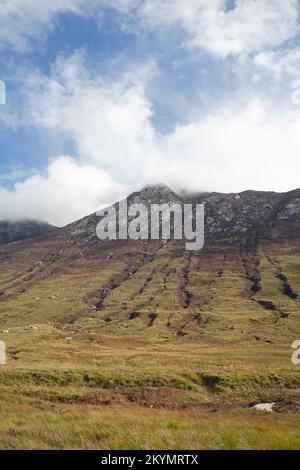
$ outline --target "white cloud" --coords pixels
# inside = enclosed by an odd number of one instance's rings
[[[105,170],[111,171],[121,182],[131,181],[141,178],[143,169],[140,165],[140,157],[147,159],[155,149],[155,131],[151,124],[152,107],[145,95],[144,84],[148,76],[148,67],[137,68],[120,77],[118,81],[105,80],[100,76],[89,77],[82,54],[77,53],[67,59],[60,59],[54,68],[51,79],[38,75],[33,75],[26,79],[25,92],[27,98],[25,107],[29,112],[25,111],[26,125],[42,126],[48,129],[57,129],[73,140],[76,147],[78,156],[83,162],[87,161],[96,164]]]
[[[52,22],[57,14],[66,12],[83,13],[82,8],[84,4],[83,0],[43,0],[39,1],[33,0],[1,0],[0,5],[0,44],[12,47],[21,50],[26,49],[33,38],[44,38],[46,34],[53,26]]]
[[[194,114],[192,122],[177,127],[167,135],[161,135],[154,126],[152,104],[147,96],[147,83],[157,65],[134,66],[116,79],[104,78],[87,67],[82,54],[77,53],[67,59],[60,56],[48,77],[36,73],[26,77],[24,87],[23,125],[54,130],[73,142],[76,152],[71,156],[57,156],[48,165],[44,174],[34,174],[9,190],[0,185],[0,218],[14,217],[18,218],[31,217],[47,220],[58,225],[66,224],[118,199],[120,195],[149,183],[165,182],[176,189],[227,191],[241,191],[247,188],[284,191],[299,186],[300,112],[290,101],[283,112],[250,94],[247,99],[215,110],[211,115],[201,118]],[[226,0],[67,0],[0,0],[0,47],[4,45],[23,51],[35,40],[43,40],[54,26],[59,14],[69,12],[80,15],[96,14],[109,7],[122,14],[123,24],[149,29],[161,28],[166,31],[179,25],[184,32],[184,45],[191,47],[200,47],[222,58],[232,54],[238,55],[241,68],[246,62],[257,82],[263,78],[256,71],[263,68],[278,77],[285,73],[292,75],[299,72],[300,53],[298,48],[278,51],[271,50],[297,34],[298,1],[294,0],[236,0],[234,9],[226,10]],[[17,116],[10,115],[10,125],[18,125],[22,110],[18,108]],[[251,60],[247,56],[254,52],[254,68]],[[5,180],[9,180],[11,175],[5,175]]]
[[[0,189],[0,217],[15,216],[34,216],[61,225],[96,210],[100,204],[117,200],[120,195],[149,183],[165,182],[176,189],[209,190],[225,192],[249,189],[286,191],[299,186],[300,110],[291,104],[281,115],[274,107],[254,97],[243,103],[236,103],[222,108],[205,118],[196,118],[189,124],[178,126],[167,135],[162,135],[153,127],[151,105],[146,95],[147,73],[139,72],[136,79],[132,71],[114,83],[90,74],[78,54],[66,60],[61,59],[53,70],[52,77],[32,76],[30,86],[26,88],[27,98],[25,109],[26,118],[31,125],[59,130],[67,139],[72,138],[77,150],[76,161],[66,157],[59,157],[50,164],[46,176],[35,175],[16,185],[13,191]]]
[[[298,30],[298,17],[299,9],[297,0],[236,0],[234,9],[226,9],[228,0],[143,0],[84,0],[0,0],[0,44],[24,51],[36,39],[43,40],[54,27],[58,16],[63,13],[71,13],[83,16],[100,16],[107,9],[116,10],[123,18],[123,24],[132,26],[132,31],[136,31],[137,25],[152,30],[158,27],[167,29],[180,24],[185,32],[184,44],[203,48],[223,58],[230,54],[250,53],[254,51],[259,51],[282,44],[286,40],[295,36]]]
[[[48,34],[55,28],[58,16],[62,14],[69,13],[86,17],[91,16],[97,19],[105,9],[111,9],[115,10],[121,14],[126,14],[136,6],[139,0],[0,0],[0,46],[6,46],[24,52],[37,41],[42,41],[46,39]]]
[[[115,201],[126,189],[114,181],[112,177],[104,171],[91,165],[80,165],[68,156],[60,156],[51,162],[45,175],[33,175],[21,183],[16,183],[14,189],[10,191],[0,186],[0,219],[14,219],[31,218],[48,221],[59,226],[69,223],[93,212],[99,208]]]
[[[300,141],[300,112],[280,116],[257,99],[253,99],[248,105],[240,109],[229,109],[190,124],[178,127],[172,134],[168,135],[163,143],[163,152],[160,162],[162,166],[160,174],[164,176],[164,181],[175,187],[186,188],[196,191],[203,190],[227,192],[239,192],[247,189],[286,191],[299,187],[299,179],[300,163],[299,159]],[[153,180],[159,175],[152,167],[153,174],[150,173]]]
[[[167,27],[176,24],[181,24],[186,31],[188,44],[192,46],[201,47],[222,57],[232,54],[250,53],[279,45],[288,39],[294,37],[298,30],[298,0],[237,0],[233,9],[226,10],[227,0],[184,0],[145,0],[138,12],[144,23],[153,26]]]
[[[272,73],[275,78],[281,78],[283,74],[292,76],[296,78],[300,77],[300,48],[297,47],[292,49],[286,50],[262,52],[256,55],[254,59],[254,63],[258,66]]]

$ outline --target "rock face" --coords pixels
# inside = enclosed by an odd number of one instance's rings
[[[280,226],[283,231],[283,222],[289,225],[300,224],[300,190],[296,190],[288,193],[246,191],[238,194],[222,194],[216,193],[201,195],[203,194],[190,195],[183,200],[196,203],[204,202],[206,209],[206,228],[208,233],[214,238],[221,236],[224,237],[238,236],[244,233],[254,233],[261,234],[267,237],[275,237],[276,228]]]
[[[135,192],[128,197],[128,204],[137,203],[144,203],[149,210],[150,204],[174,203],[187,204],[205,204],[205,226],[206,236],[212,239],[229,238],[238,238],[249,235],[256,235],[274,239],[285,237],[298,237],[298,232],[300,225],[300,189],[285,193],[246,191],[238,194],[206,193],[192,193],[182,192],[177,194],[166,186],[161,184],[146,187],[139,192]],[[95,228],[99,219],[95,213],[70,225],[62,230],[67,234],[73,237],[85,237],[89,240],[95,236]]]
[[[0,245],[32,238],[39,236],[47,235],[55,232],[56,228],[46,223],[35,221],[27,220],[15,222],[7,221],[0,221]]]

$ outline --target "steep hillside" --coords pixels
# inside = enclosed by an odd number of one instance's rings
[[[7,344],[8,360],[0,380],[4,388],[16,384],[19,393],[58,400],[67,393],[71,400],[103,400],[108,393],[110,401],[124,399],[155,406],[222,406],[226,403],[248,406],[251,401],[275,401],[286,407],[300,407],[299,397],[300,379],[299,369],[291,363],[291,343],[300,337],[300,190],[285,194],[246,192],[238,195],[210,194],[175,194],[166,187],[148,187],[129,197],[131,201],[157,202],[180,201],[206,202],[206,241],[203,251],[186,252],[182,241],[99,241],[94,233],[98,219],[94,214],[48,236],[0,246],[0,336]]]
[[[196,202],[206,204],[206,242],[203,250],[194,253],[185,251],[183,241],[99,241],[96,236],[96,226],[99,218],[94,214],[57,231],[48,226],[28,223],[11,226],[11,231],[24,236],[34,236],[34,228],[46,231],[47,236],[4,246],[0,249],[1,278],[0,324],[13,326],[53,320],[63,325],[89,321],[99,331],[111,333],[124,329],[123,334],[153,335],[153,331],[167,338],[173,335],[198,337],[205,333],[219,338],[240,338],[246,328],[255,329],[272,325],[282,321],[282,328],[292,332],[294,323],[298,323],[299,295],[299,266],[300,190],[285,194],[249,192],[238,194],[176,194],[162,184],[133,194],[128,198],[129,203]]]

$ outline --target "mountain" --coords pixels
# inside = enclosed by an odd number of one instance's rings
[[[53,234],[56,228],[46,223],[32,220],[14,221],[0,221],[0,245],[4,244],[23,240],[39,236],[43,236]]]
[[[285,315],[290,316],[290,311],[299,306],[290,301],[297,301],[300,290],[297,283],[300,218],[300,190],[283,193],[247,191],[239,194],[201,193],[197,194],[184,192],[176,194],[164,184],[147,187],[128,196],[128,204],[143,203],[149,208],[151,203],[201,203],[205,205],[205,245],[203,250],[193,253],[185,251],[183,240],[160,241],[140,240],[100,241],[96,235],[96,228],[99,218],[95,213],[60,229],[36,222],[2,223],[2,242],[25,239],[16,245],[8,244],[0,248],[0,262],[5,273],[4,260],[12,275],[15,266],[19,275],[2,287],[3,294],[0,309],[14,296],[14,303],[23,302],[31,289],[38,289],[39,284],[61,278],[67,272],[72,279],[82,265],[87,276],[86,283],[77,292],[80,307],[72,302],[63,305],[51,314],[51,318],[68,322],[67,318],[96,317],[104,327],[114,319],[122,322],[136,311],[147,325],[148,314],[165,320],[157,321],[163,330],[185,335],[193,325],[193,333],[200,334],[202,330],[195,327],[207,310],[215,318],[214,284],[219,285],[225,273],[235,277],[243,303],[248,297],[251,312],[256,305],[261,315],[263,309],[273,311],[275,316]],[[22,316],[23,306],[17,316],[18,322],[39,321],[40,307],[39,303],[30,307],[31,315]],[[266,268],[276,284],[276,292],[267,291],[263,296],[263,279]],[[172,285],[171,295],[175,310],[167,313],[162,306],[167,295],[169,281]],[[161,287],[146,299],[145,292],[158,282]],[[95,290],[93,276],[96,260],[98,260],[97,275],[100,279]],[[131,285],[131,278],[135,281],[130,292],[122,287]],[[284,295],[279,301],[274,297],[277,291]],[[5,323],[6,309],[0,321]],[[230,300],[231,304],[235,313],[234,301]],[[14,315],[8,320],[13,323]]]
[[[182,192],[177,194],[163,184],[148,186],[138,192],[131,194],[128,198],[128,205],[135,203],[144,203],[149,210],[150,204],[170,203],[191,204],[205,204],[205,227],[206,235],[211,239],[228,238],[235,237],[243,240],[247,234],[251,233],[268,238],[285,237],[285,236],[298,238],[298,233],[300,221],[300,189],[285,193],[246,191],[238,194],[206,193],[194,193]],[[84,238],[88,241],[96,238],[95,227],[99,220],[95,213],[67,226],[63,231],[68,236]]]
[[[129,196],[129,202],[158,203],[205,203],[206,237],[204,248],[197,252],[185,251],[184,241],[141,240],[99,241],[95,232],[99,217],[92,214],[61,229],[45,228],[45,235],[0,246],[0,335],[7,345],[7,364],[3,384],[18,384],[17,393],[52,401],[59,400],[99,403],[109,400],[127,400],[158,407],[197,406],[247,406],[251,402],[279,402],[287,409],[300,409],[299,391],[300,383],[299,369],[291,363],[292,343],[299,339],[300,323],[300,190],[283,193],[248,191],[236,194],[174,192],[162,184],[145,188]]]
[[[128,198],[128,204],[143,203],[149,210],[150,204],[172,203],[189,204],[205,204],[205,223],[206,235],[213,240],[222,237],[236,237],[241,239],[247,233],[263,234],[267,237],[283,236],[286,231],[289,237],[298,236],[298,229],[300,221],[300,189],[285,193],[247,191],[237,194],[207,193],[196,193],[182,192],[177,194],[163,184],[152,186],[147,186],[140,191],[131,194]],[[43,236],[53,236],[58,234],[83,239],[88,243],[97,240],[95,228],[100,218],[94,213],[61,229],[42,222],[31,220],[26,220],[14,222],[10,221],[0,221],[0,245]]]

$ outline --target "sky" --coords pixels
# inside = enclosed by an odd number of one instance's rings
[[[0,103],[6,88],[6,103],[0,105],[0,219],[38,219],[62,226],[108,205],[148,184],[165,183],[175,190],[234,192],[249,190],[287,191],[300,187],[300,4],[297,0],[40,0],[0,0]]]

